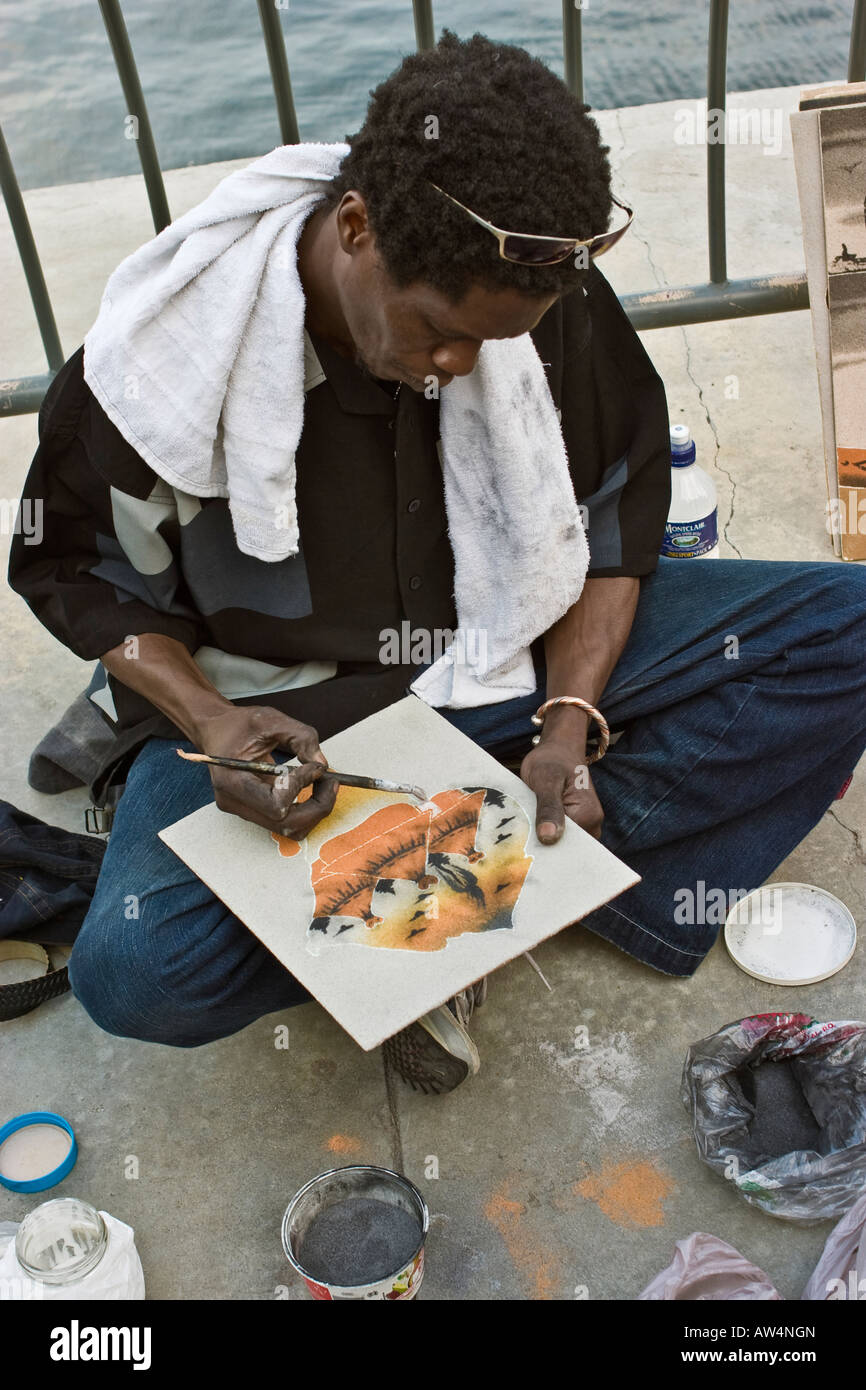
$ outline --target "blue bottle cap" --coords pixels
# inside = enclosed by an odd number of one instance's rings
[[[74,1131],[68,1121],[54,1112],[30,1112],[15,1117],[0,1128],[0,1183],[9,1189],[18,1192],[38,1192],[57,1185],[71,1170],[77,1160],[78,1152]],[[28,1157],[27,1166],[35,1175],[28,1178],[7,1176],[4,1172],[3,1147],[6,1140],[20,1130],[39,1125],[54,1126],[68,1135],[70,1140],[69,1147],[61,1162],[50,1170],[39,1173],[38,1142]]]
[[[683,424],[677,424],[670,427],[671,462],[673,467],[684,467],[696,461],[696,449],[688,426]]]

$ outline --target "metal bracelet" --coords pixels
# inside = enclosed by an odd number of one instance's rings
[[[609,745],[609,725],[599,710],[579,697],[569,696],[552,697],[542,704],[531,718],[531,722],[540,728],[543,724],[546,713],[552,706],[565,704],[578,707],[595,719],[599,727],[599,740],[598,749],[586,759],[587,766],[601,759],[605,754]],[[533,736],[532,744],[536,745],[540,742],[541,734]]]

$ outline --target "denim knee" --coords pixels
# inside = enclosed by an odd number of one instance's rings
[[[90,927],[85,922],[75,943],[69,963],[69,975],[72,992],[90,1017],[102,1030],[116,1036],[145,1041],[171,1043],[176,1041],[181,1025],[177,1004],[163,996],[149,976],[147,958],[135,957],[120,948],[117,941]]]
[[[824,562],[821,566],[825,577],[830,580],[834,596],[834,608],[845,613],[850,623],[855,627],[862,627],[866,620],[866,566],[837,562]]]
[[[116,1036],[177,1046],[197,1046],[214,1039],[215,1035],[211,1024],[174,993],[170,994],[161,987],[163,963],[153,946],[155,934],[134,931],[137,922],[118,921],[119,914],[94,903],[81,928],[69,961],[69,975],[72,991],[92,1020],[106,1032]]]
[[[180,894],[164,888],[136,899],[133,920],[127,920],[123,900],[107,885],[97,893],[74,946],[69,966],[71,989],[95,1023],[113,1035],[183,1047],[199,1046],[233,1034],[265,1014],[306,1002],[312,996],[201,883],[191,894],[187,885]]]
[[[832,688],[835,678],[854,694],[866,686],[866,567],[835,562],[819,562],[804,570],[805,577],[813,576],[815,586],[810,599],[810,590],[806,589],[802,607],[806,610],[813,601],[820,616],[812,623],[812,631],[787,654],[796,670],[808,665],[822,673],[825,685]],[[851,712],[856,717],[860,702]]]

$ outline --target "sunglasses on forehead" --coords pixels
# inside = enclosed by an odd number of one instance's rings
[[[589,258],[594,258],[604,253],[617,243],[631,225],[634,214],[630,208],[612,196],[612,202],[627,215],[627,219],[621,227],[601,233],[587,239],[543,236],[505,231],[488,222],[431,181],[433,187],[466,213],[477,223],[493,234],[498,239],[500,257],[517,264],[543,266],[561,263],[580,248],[586,248]]]

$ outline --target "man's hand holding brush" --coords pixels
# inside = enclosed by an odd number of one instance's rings
[[[286,766],[278,776],[209,766],[218,808],[267,828],[300,839],[333,810],[339,786],[335,779],[322,776],[328,765],[318,743],[316,730],[266,706],[230,706],[209,720],[202,739],[195,739],[197,747],[212,756],[271,762],[275,761],[270,755],[275,748],[290,750],[299,761],[299,767]],[[312,784],[312,796],[301,802],[295,801],[301,789]]]
[[[204,675],[185,646],[173,638],[153,633],[140,635],[132,660],[124,643],[102,656],[102,663],[113,676],[145,697],[171,720],[198,749],[210,755],[273,762],[270,755],[275,748],[290,750],[300,761],[300,766],[287,770],[278,777],[210,766],[217,807],[266,828],[301,839],[333,809],[338,791],[336,779],[322,776],[328,765],[314,729],[267,706],[235,706],[221,694]],[[312,784],[312,797],[296,804],[300,790]]]

